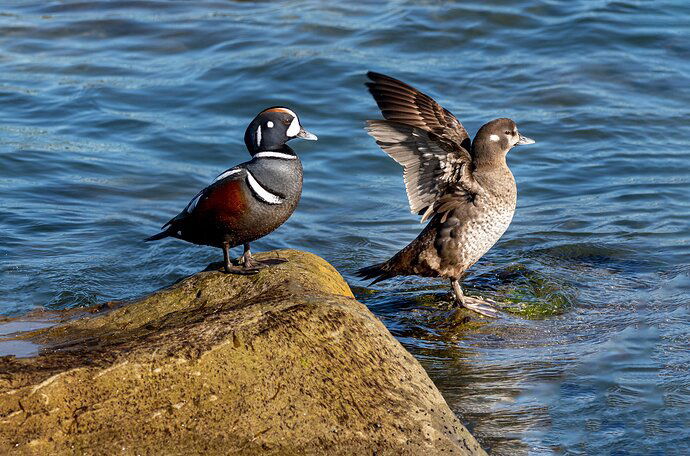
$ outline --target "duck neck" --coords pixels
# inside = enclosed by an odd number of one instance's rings
[[[293,156],[297,156],[293,149],[286,144],[282,144],[282,145],[274,147],[263,147],[259,149],[255,150],[250,150],[250,154],[253,156],[260,152],[277,152]]]
[[[472,153],[473,163],[475,170],[484,170],[500,168],[507,166],[506,159],[506,154],[502,153],[498,153],[494,150],[492,150],[493,145],[486,144],[485,142],[475,142],[472,147]]]

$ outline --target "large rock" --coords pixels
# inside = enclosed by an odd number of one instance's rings
[[[476,441],[459,422],[419,363],[399,344],[365,306],[355,300],[345,282],[333,267],[315,255],[293,251],[271,252],[291,260],[252,276],[225,275],[216,271],[201,272],[142,299],[26,336],[47,346],[41,356],[23,359],[11,357],[0,358],[0,454],[415,454],[485,454]]]

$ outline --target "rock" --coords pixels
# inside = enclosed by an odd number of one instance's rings
[[[91,315],[23,336],[45,346],[41,355],[33,358],[0,358],[0,454],[400,454],[485,454],[476,441],[459,422],[419,363],[402,347],[364,305],[355,300],[347,284],[332,266],[313,254],[286,250],[271,253],[291,260],[251,276],[226,275],[213,270],[201,272],[134,302],[118,304]]]

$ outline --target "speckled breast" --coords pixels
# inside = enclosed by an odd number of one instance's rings
[[[466,222],[456,229],[459,247],[457,254],[463,269],[469,268],[483,256],[500,238],[505,232],[511,223],[515,209],[515,204],[510,205],[498,205],[494,207],[490,207],[485,211],[478,213],[476,217],[470,218]]]
[[[437,269],[440,275],[446,277],[458,277],[481,258],[500,238],[505,233],[511,222],[516,208],[516,191],[513,180],[513,186],[505,186],[501,194],[490,194],[481,199],[476,206],[469,208],[461,208],[448,215],[445,222],[439,225],[436,240],[434,247],[439,258],[439,263]]]

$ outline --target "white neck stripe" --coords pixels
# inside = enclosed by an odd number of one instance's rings
[[[298,158],[294,155],[288,154],[280,152],[267,151],[263,151],[258,153],[254,155],[254,158],[279,158],[292,160]]]
[[[282,203],[283,199],[276,195],[268,191],[263,187],[259,183],[247,169],[247,181],[250,188],[259,199],[269,204],[278,204]]]
[[[261,126],[259,125],[256,132],[256,137],[257,147],[260,147],[261,143],[262,135]]]

